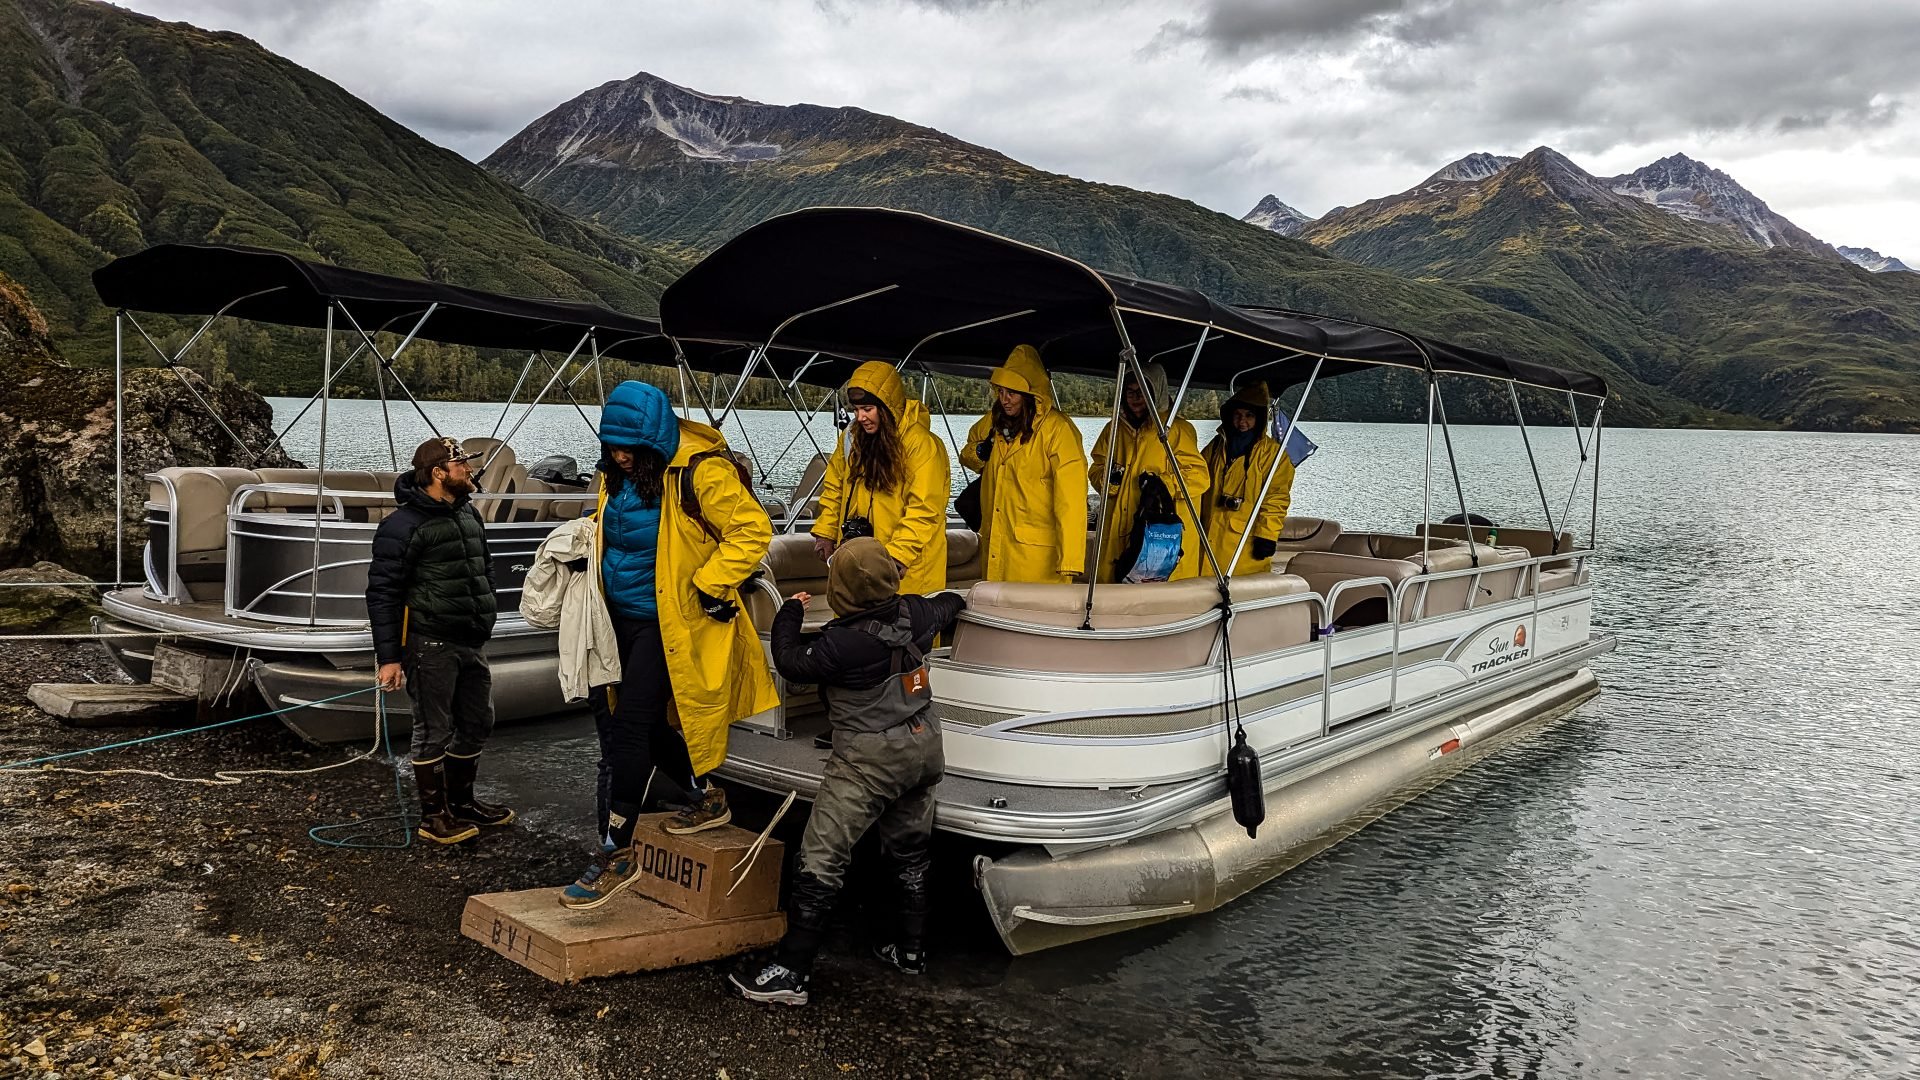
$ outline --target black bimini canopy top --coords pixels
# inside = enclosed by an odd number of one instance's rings
[[[1179,373],[1205,337],[1191,380],[1198,387],[1227,388],[1254,376],[1280,387],[1304,380],[1319,360],[1325,375],[1382,365],[1484,377],[1600,397],[1606,388],[1598,376],[1509,359],[1381,327],[1273,308],[1225,305],[1191,289],[1093,270],[1078,261],[1017,241],[916,213],[878,208],[815,208],[773,217],[734,237],[671,285],[661,299],[661,323],[679,341],[775,346],[772,369],[791,378],[809,353],[826,354],[805,369],[806,382],[833,383],[858,360],[914,361],[936,371],[981,372],[998,364],[1022,342],[1039,348],[1050,371],[1112,377],[1122,344],[1132,344],[1141,360],[1163,359]]]
[[[599,355],[646,363],[673,363],[673,353],[657,322],[577,301],[514,297],[435,282],[384,275],[303,260],[283,252],[240,246],[165,244],[121,258],[93,272],[93,284],[102,302],[111,308],[190,316],[224,315],[287,326],[324,328],[329,309],[337,304],[350,318],[335,320],[338,330],[413,332],[422,339],[472,347],[569,352],[578,348],[590,330]]]

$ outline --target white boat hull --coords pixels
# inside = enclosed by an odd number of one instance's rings
[[[1197,821],[1130,840],[1058,856],[1037,845],[1000,859],[977,857],[974,878],[1000,937],[1012,953],[1021,954],[1214,910],[1290,869],[1471,764],[1502,741],[1535,731],[1559,718],[1600,689],[1590,669],[1584,666],[1556,675],[1548,683],[1496,702],[1467,705],[1412,732],[1390,732],[1347,756],[1268,776],[1264,822],[1252,838],[1236,823],[1223,797],[1202,810]]]

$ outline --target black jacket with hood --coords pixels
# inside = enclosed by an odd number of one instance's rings
[[[498,614],[492,563],[482,519],[468,497],[462,496],[449,503],[434,499],[416,484],[412,473],[402,473],[394,487],[399,509],[381,521],[374,538],[368,575],[367,606],[378,663],[400,662],[405,640],[428,638],[476,647],[489,640]]]
[[[796,601],[788,601],[775,617],[771,633],[774,664],[789,681],[860,690],[876,687],[890,676],[893,650],[858,625],[872,621],[891,622],[902,604],[911,618],[915,647],[925,653],[938,633],[952,625],[965,606],[965,597],[951,591],[926,596],[912,595],[894,597],[877,606],[830,621],[817,633],[803,633],[804,607]]]

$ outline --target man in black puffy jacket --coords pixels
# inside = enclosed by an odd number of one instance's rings
[[[944,756],[924,656],[938,633],[952,624],[966,604],[958,593],[898,596],[901,567],[875,538],[863,537],[841,544],[829,561],[828,602],[837,617],[816,634],[801,633],[807,593],[795,594],[776,616],[771,630],[774,665],[791,682],[818,684],[832,727],[833,746],[803,837],[791,893],[788,931],[772,961],[749,965],[729,978],[748,1000],[806,1005],[812,962],[823,940],[856,843],[871,825],[894,872],[899,906],[897,936],[874,947],[877,957],[912,975],[925,971],[924,937],[929,907],[930,844],[935,806],[933,791],[944,774]]]
[[[420,839],[449,845],[475,836],[480,825],[504,825],[513,819],[513,810],[478,801],[473,794],[478,759],[493,725],[490,670],[481,650],[490,638],[498,610],[483,520],[469,498],[474,489],[470,458],[452,438],[432,438],[421,444],[412,459],[413,472],[401,474],[393,489],[399,509],[382,520],[375,535],[368,575],[367,604],[382,690],[407,689],[412,703],[411,757],[421,798]]]

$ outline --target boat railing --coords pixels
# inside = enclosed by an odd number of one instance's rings
[[[1322,602],[1321,617],[1326,622],[1316,623],[1318,640],[1322,648],[1321,736],[1325,736],[1332,728],[1333,675],[1335,666],[1333,652],[1336,635],[1331,628],[1332,612],[1338,610],[1337,601],[1344,592],[1366,588],[1385,588],[1392,598],[1395,592],[1394,582],[1383,576],[1370,576],[1342,580],[1333,585]],[[1399,659],[1400,609],[1396,596],[1389,607],[1390,643],[1390,657],[1389,710],[1393,709]]]
[[[228,508],[224,602],[227,616],[277,623],[316,625],[365,625],[365,595],[373,538],[380,524],[376,516],[352,511],[394,505],[392,493],[289,482],[244,485],[234,491]],[[555,526],[554,520],[490,521],[486,525],[500,611],[517,611],[523,581],[538,547]],[[575,492],[474,493],[474,502],[579,501]]]

